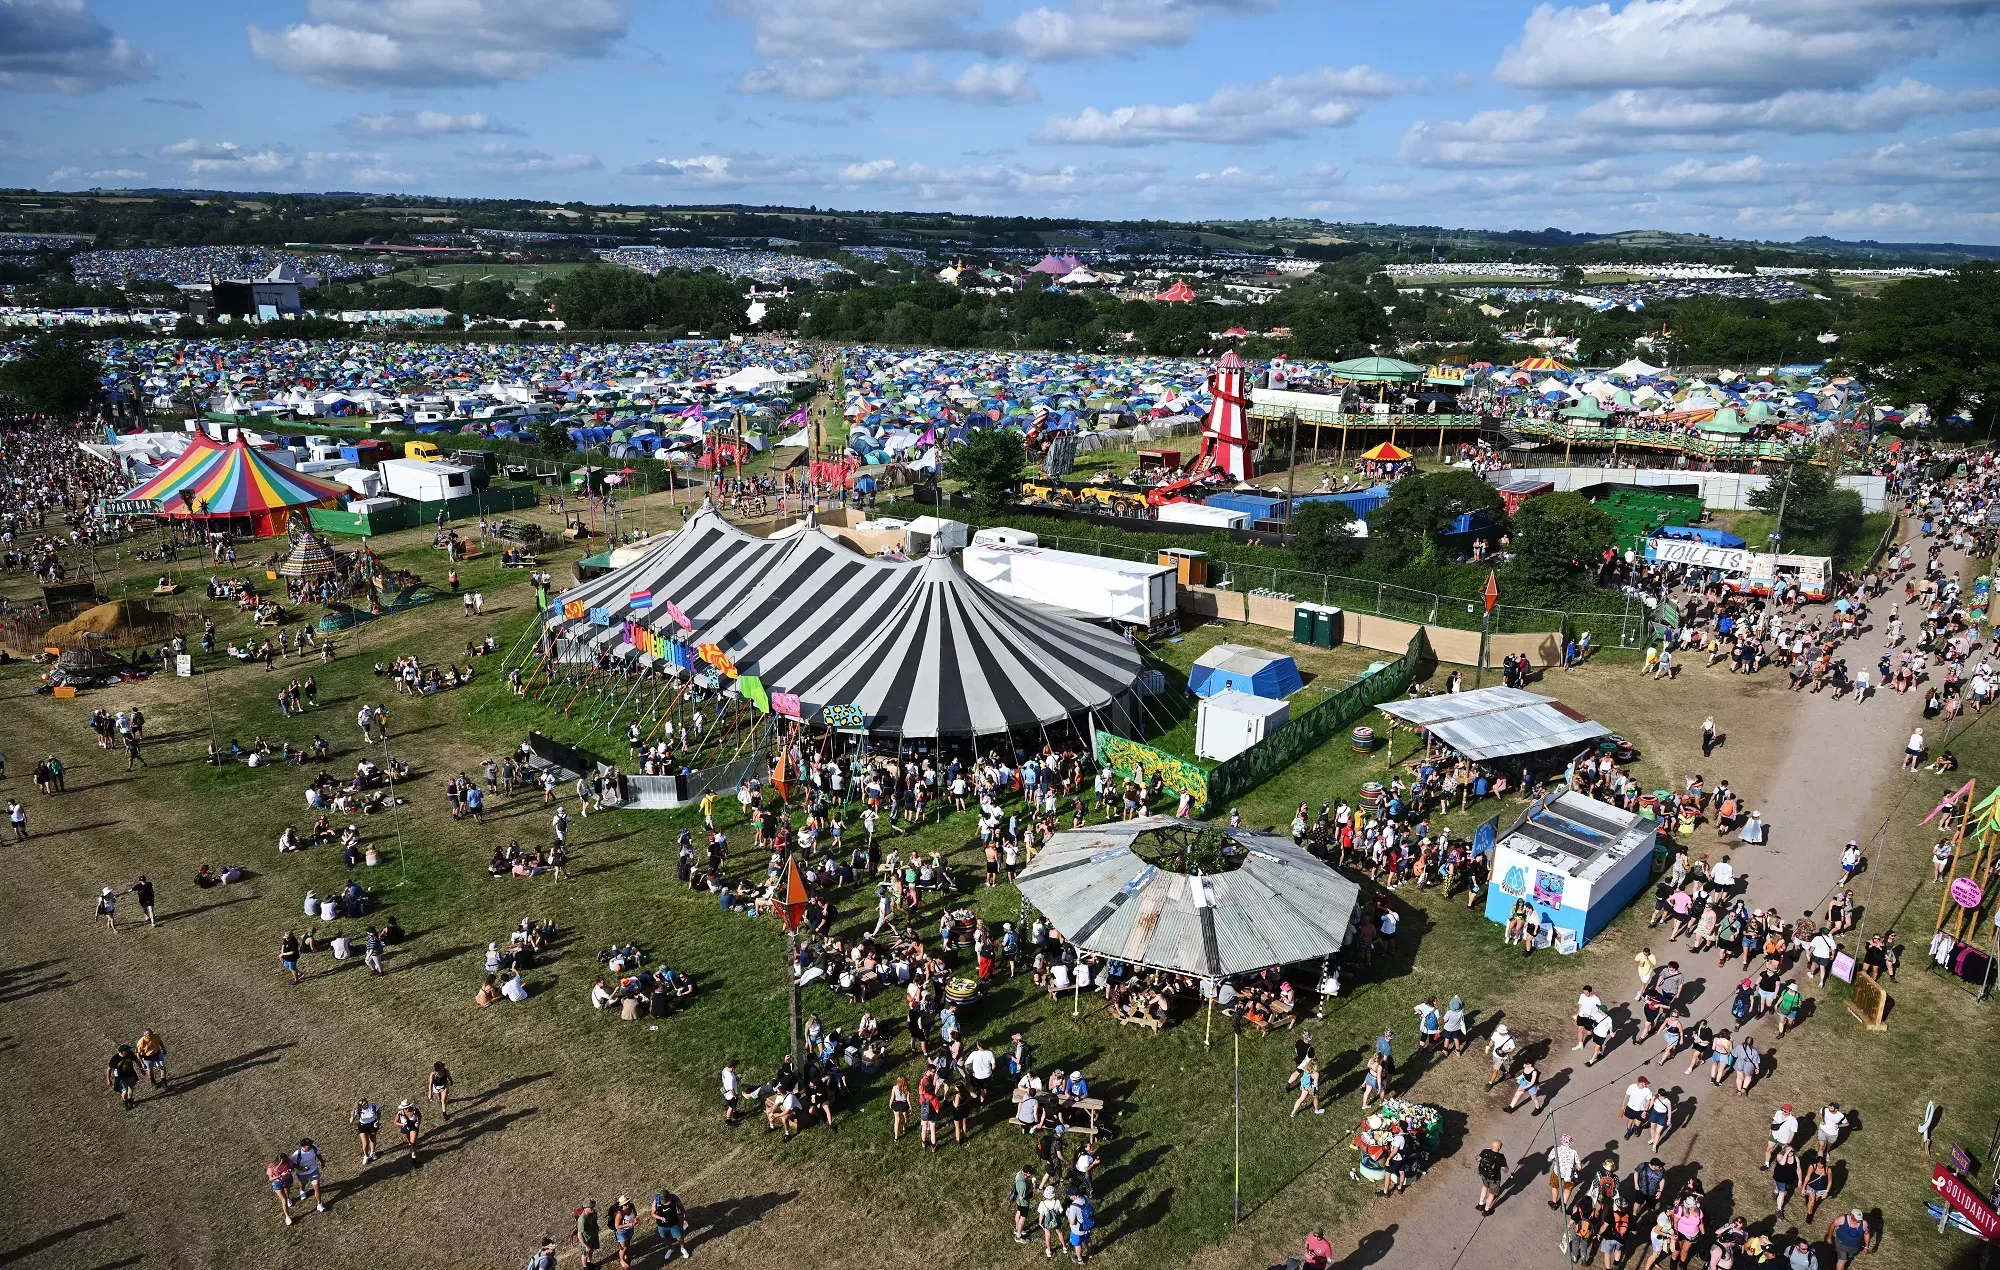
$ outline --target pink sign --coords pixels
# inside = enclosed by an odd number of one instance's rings
[[[1950,898],[1962,908],[1970,909],[1978,907],[1984,896],[1979,884],[1971,877],[1959,877],[1952,881],[1949,888]]]
[[[693,628],[691,621],[677,605],[670,601],[664,605],[671,619],[685,631],[691,632]]]

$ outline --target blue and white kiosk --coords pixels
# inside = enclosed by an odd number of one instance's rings
[[[1489,920],[1505,925],[1519,901],[1536,910],[1541,926],[1563,945],[1582,946],[1647,887],[1658,822],[1571,791],[1564,791],[1556,797],[1533,804],[1499,839],[1494,849],[1486,909]]]

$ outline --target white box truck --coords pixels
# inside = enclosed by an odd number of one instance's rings
[[[1178,611],[1177,572],[1172,567],[1035,547],[1007,545],[975,545],[966,547],[961,558],[967,575],[1004,595],[1082,613],[1093,618],[1150,628]]]
[[[447,500],[470,495],[474,489],[470,469],[460,465],[438,461],[395,459],[382,462],[377,469],[381,476],[384,490],[391,495],[418,502]]]

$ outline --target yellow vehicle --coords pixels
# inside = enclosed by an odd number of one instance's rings
[[[443,458],[442,452],[436,444],[426,441],[411,441],[405,447],[404,458],[426,462],[437,462]]]

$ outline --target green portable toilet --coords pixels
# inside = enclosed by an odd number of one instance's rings
[[[1293,635],[1293,642],[1300,644],[1313,644],[1315,640],[1315,617],[1312,606],[1301,604],[1296,608]]]

